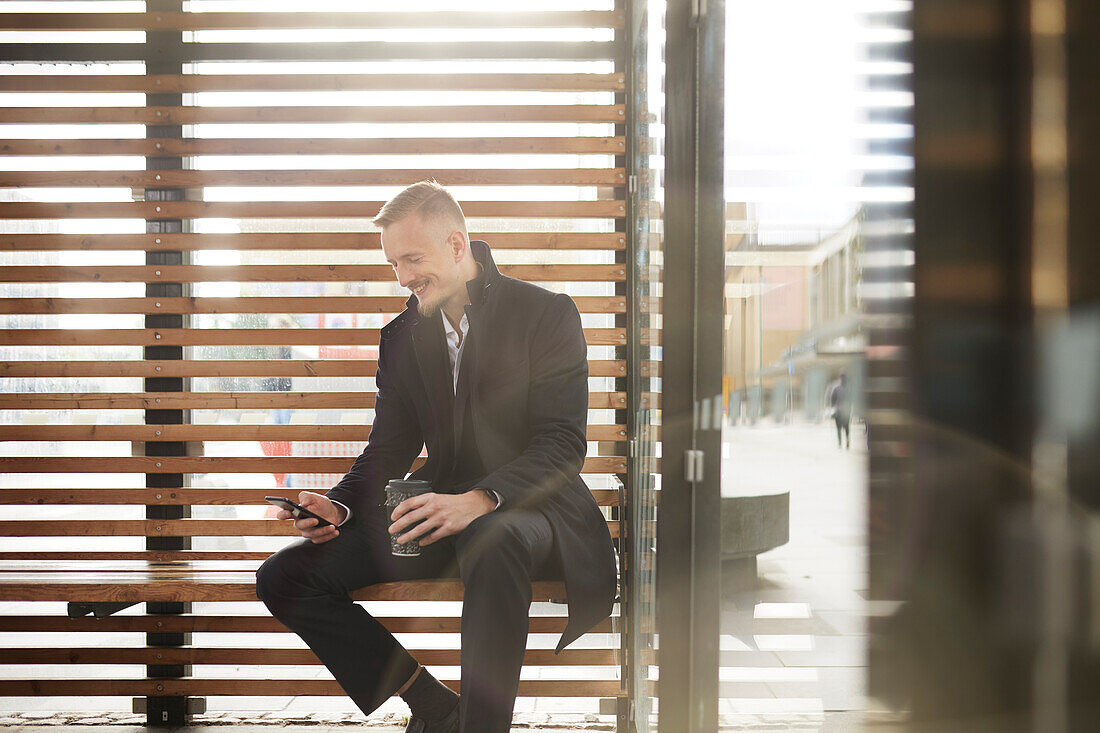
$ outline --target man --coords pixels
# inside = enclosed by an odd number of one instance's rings
[[[830,400],[837,433],[838,447],[850,448],[850,425],[852,406],[851,397],[848,390],[846,373],[842,372],[837,385],[833,391]],[[842,431],[845,439],[842,442]]]
[[[526,643],[532,579],[564,579],[570,616],[557,652],[610,614],[616,591],[615,555],[605,520],[580,475],[585,456],[588,391],[587,350],[577,308],[570,298],[499,274],[486,242],[469,241],[462,209],[446,190],[431,181],[407,187],[383,207],[374,221],[382,230],[382,248],[401,286],[412,291],[405,310],[381,330],[375,417],[367,446],[338,485],[324,495],[300,491],[299,503],[338,526],[317,527],[314,518],[294,521],[304,538],[269,557],[257,571],[257,595],[278,619],[301,636],[365,714],[397,692],[409,704],[412,715],[407,730],[422,733],[503,733],[509,730]],[[348,592],[373,583],[430,577],[461,577],[466,588],[462,616],[461,698],[439,683],[366,610],[349,599]],[[433,492],[405,500],[390,515],[383,506],[386,481],[404,477],[426,443],[428,460],[410,478],[431,481]],[[418,537],[422,548],[418,557],[394,557],[389,546],[392,533],[402,542]]]

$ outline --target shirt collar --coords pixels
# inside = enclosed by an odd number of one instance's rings
[[[458,332],[451,323],[450,319],[445,314],[441,312],[442,320],[446,336],[451,337],[452,335],[457,338]],[[459,326],[464,337],[468,330],[468,320],[466,314],[464,313],[460,321]]]

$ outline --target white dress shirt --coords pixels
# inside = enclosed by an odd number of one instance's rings
[[[457,393],[457,384],[461,362],[469,326],[467,315],[464,312],[457,330],[445,313],[442,317],[448,350],[448,354],[452,372],[452,382],[453,392]]]
[[[448,318],[444,312],[442,319],[452,373],[452,390],[457,393],[457,383],[469,326],[468,319],[464,312],[457,330]],[[332,500],[333,504],[343,508],[347,513],[345,520],[336,526],[341,526],[349,520],[351,516],[350,508],[339,502]],[[490,489],[482,489],[496,499],[496,505],[495,509],[500,507],[502,500],[498,493]]]

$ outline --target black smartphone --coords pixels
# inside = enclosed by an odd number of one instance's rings
[[[266,496],[265,499],[272,504],[290,512],[297,518],[314,518],[318,520],[318,524],[314,527],[325,527],[332,523],[285,497],[270,496]]]

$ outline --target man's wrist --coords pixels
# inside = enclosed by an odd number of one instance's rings
[[[501,498],[497,492],[491,489],[479,488],[478,490],[482,492],[487,496],[491,503],[490,510],[488,511],[494,511],[499,508],[502,502]]]
[[[330,500],[337,513],[337,520],[334,524],[339,527],[341,525],[347,520],[350,515],[350,510],[346,505],[334,500]]]

